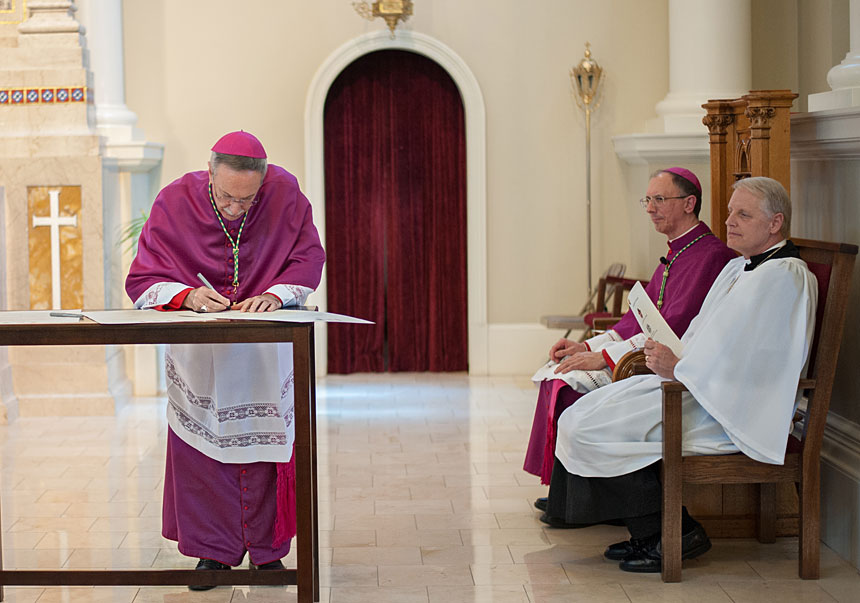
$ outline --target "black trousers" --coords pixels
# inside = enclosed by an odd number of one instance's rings
[[[589,525],[623,520],[634,538],[641,538],[660,532],[660,518],[662,491],[659,475],[659,467],[656,463],[628,474],[614,477],[583,477],[569,473],[557,459],[553,468],[546,514],[572,524]]]
[[[662,491],[658,462],[628,474],[606,478],[577,476],[568,472],[556,458],[552,474],[546,514],[571,524],[588,525],[622,521],[628,528],[632,538],[640,539],[659,534],[661,530],[661,513]],[[689,516],[686,508],[682,506],[682,532],[686,533],[695,527],[697,522]]]

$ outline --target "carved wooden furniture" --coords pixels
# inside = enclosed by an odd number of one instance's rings
[[[624,355],[616,364],[613,370],[612,378],[613,382],[628,378],[635,375],[646,374],[653,374],[645,365],[645,355],[643,350],[632,350]]]
[[[735,181],[752,176],[768,176],[781,182],[786,189],[790,192],[790,166],[789,162],[790,132],[790,109],[792,102],[798,95],[788,90],[756,90],[738,99],[724,100],[711,100],[703,105],[707,112],[702,121],[709,131],[711,164],[711,229],[721,239],[726,241],[727,204],[732,192],[732,185]]]
[[[295,545],[297,549],[297,568],[280,571],[259,571],[236,569],[231,571],[157,570],[2,570],[2,543],[0,543],[0,601],[3,601],[3,585],[138,585],[273,585],[294,584],[298,585],[298,602],[307,603],[319,600],[319,561],[316,466],[316,433],[313,323],[298,323],[251,321],[224,321],[159,324],[101,325],[85,319],[76,324],[0,324],[0,346],[15,345],[114,345],[144,343],[206,343],[293,342],[295,409],[295,445],[297,533]]]
[[[732,185],[738,180],[752,176],[768,176],[781,182],[790,191],[790,106],[797,95],[788,90],[759,90],[736,99],[712,100],[702,106],[708,111],[702,122],[709,130],[711,165],[711,226],[714,233],[726,241],[727,205],[732,193]],[[704,522],[711,536],[746,537],[755,535],[756,525],[752,519],[758,504],[756,488],[741,484],[711,485],[691,485],[685,490],[690,510],[711,519]],[[777,494],[777,533],[782,536],[796,535],[798,530],[798,513],[795,489],[788,485],[780,485]]]
[[[681,580],[681,521],[682,491],[685,484],[753,484],[758,491],[759,511],[757,522],[757,536],[760,542],[774,542],[777,533],[776,490],[779,483],[795,486],[799,499],[799,576],[804,579],[817,579],[819,575],[820,525],[820,452],[846,314],[851,278],[858,247],[853,245],[793,239],[818,282],[818,303],[815,332],[806,379],[801,379],[799,383],[807,398],[799,439],[789,437],[784,466],[757,462],[741,453],[721,456],[681,456],[682,425],[681,420],[681,395],[685,388],[680,382],[663,382],[663,449],[662,472],[663,492],[662,525],[662,576],[664,582],[676,582]]]

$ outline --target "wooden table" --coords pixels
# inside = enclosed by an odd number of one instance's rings
[[[316,427],[313,323],[264,322],[260,321],[223,321],[118,325],[102,325],[83,318],[79,323],[0,325],[0,346],[36,345],[118,345],[122,344],[292,342],[295,380],[295,448],[297,535],[297,568],[280,571],[235,570],[231,571],[161,570],[2,570],[2,542],[0,538],[0,601],[3,601],[3,586],[130,585],[136,586],[213,584],[218,585],[278,585],[297,584],[299,603],[319,602],[319,559],[316,466]]]

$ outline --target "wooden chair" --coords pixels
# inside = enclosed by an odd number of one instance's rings
[[[575,328],[583,331],[579,341],[585,340],[597,331],[608,329],[623,316],[622,306],[624,294],[629,291],[638,280],[622,277],[625,270],[625,264],[613,264],[599,280],[598,285],[592,297],[583,308],[580,314],[576,316],[554,315],[541,317],[548,328],[566,328],[565,338]],[[611,299],[611,306],[607,304]]]
[[[808,378],[799,380],[799,388],[808,396],[799,439],[789,438],[784,465],[778,466],[755,461],[740,453],[726,456],[681,456],[681,394],[686,388],[679,382],[664,382],[662,477],[663,481],[662,538],[663,555],[662,576],[664,582],[678,582],[681,578],[681,521],[682,487],[684,483],[758,483],[760,501],[758,540],[772,543],[775,539],[775,500],[776,484],[782,482],[795,483],[800,501],[799,574],[802,579],[818,579],[820,543],[820,452],[846,315],[851,278],[858,247],[853,245],[794,239],[801,255],[818,280],[818,306],[813,344],[810,351]]]
[[[719,456],[682,456],[681,394],[687,389],[679,382],[663,383],[663,441],[662,576],[664,583],[681,581],[681,512],[683,485],[688,484],[755,484],[759,492],[757,537],[760,542],[774,542],[776,537],[776,484],[786,482],[795,485],[799,499],[799,576],[804,579],[819,578],[820,524],[820,452],[848,303],[848,296],[853,268],[858,249],[855,245],[793,239],[818,282],[818,302],[815,331],[808,369],[808,378],[799,380],[799,387],[807,396],[806,408],[800,414],[802,425],[799,437],[789,436],[784,465],[779,466],[755,461],[741,453]],[[640,350],[626,354],[614,369],[613,380],[650,372],[644,365],[644,355]]]

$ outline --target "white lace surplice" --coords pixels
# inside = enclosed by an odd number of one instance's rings
[[[814,331],[817,290],[815,279],[802,260],[794,258],[773,259],[748,272],[744,270],[746,261],[741,256],[729,262],[715,281],[698,314],[682,338],[685,350],[673,373],[689,390],[682,395],[683,455],[742,453],[764,463],[783,464],[787,437],[798,399],[797,380],[803,373]],[[562,413],[558,421],[556,455],[568,472],[585,477],[609,477],[626,474],[658,461],[662,453],[662,377],[645,374],[617,382],[586,395]]]
[[[294,424],[294,384],[292,344],[288,343],[252,344],[218,344],[170,345],[166,354],[166,369],[169,425],[182,440],[211,458],[224,463],[285,462],[290,460],[295,437]]]
[[[168,403],[167,416],[170,427],[183,441],[209,457],[223,463],[286,462],[290,460],[295,437],[294,420],[294,381],[292,343],[256,343],[252,344],[185,344],[168,346],[165,357]],[[190,286],[180,283],[163,282],[152,285],[135,303],[135,308],[146,308],[169,303],[174,296]],[[313,290],[295,285],[274,285],[267,290],[282,299],[284,306],[301,305]]]

